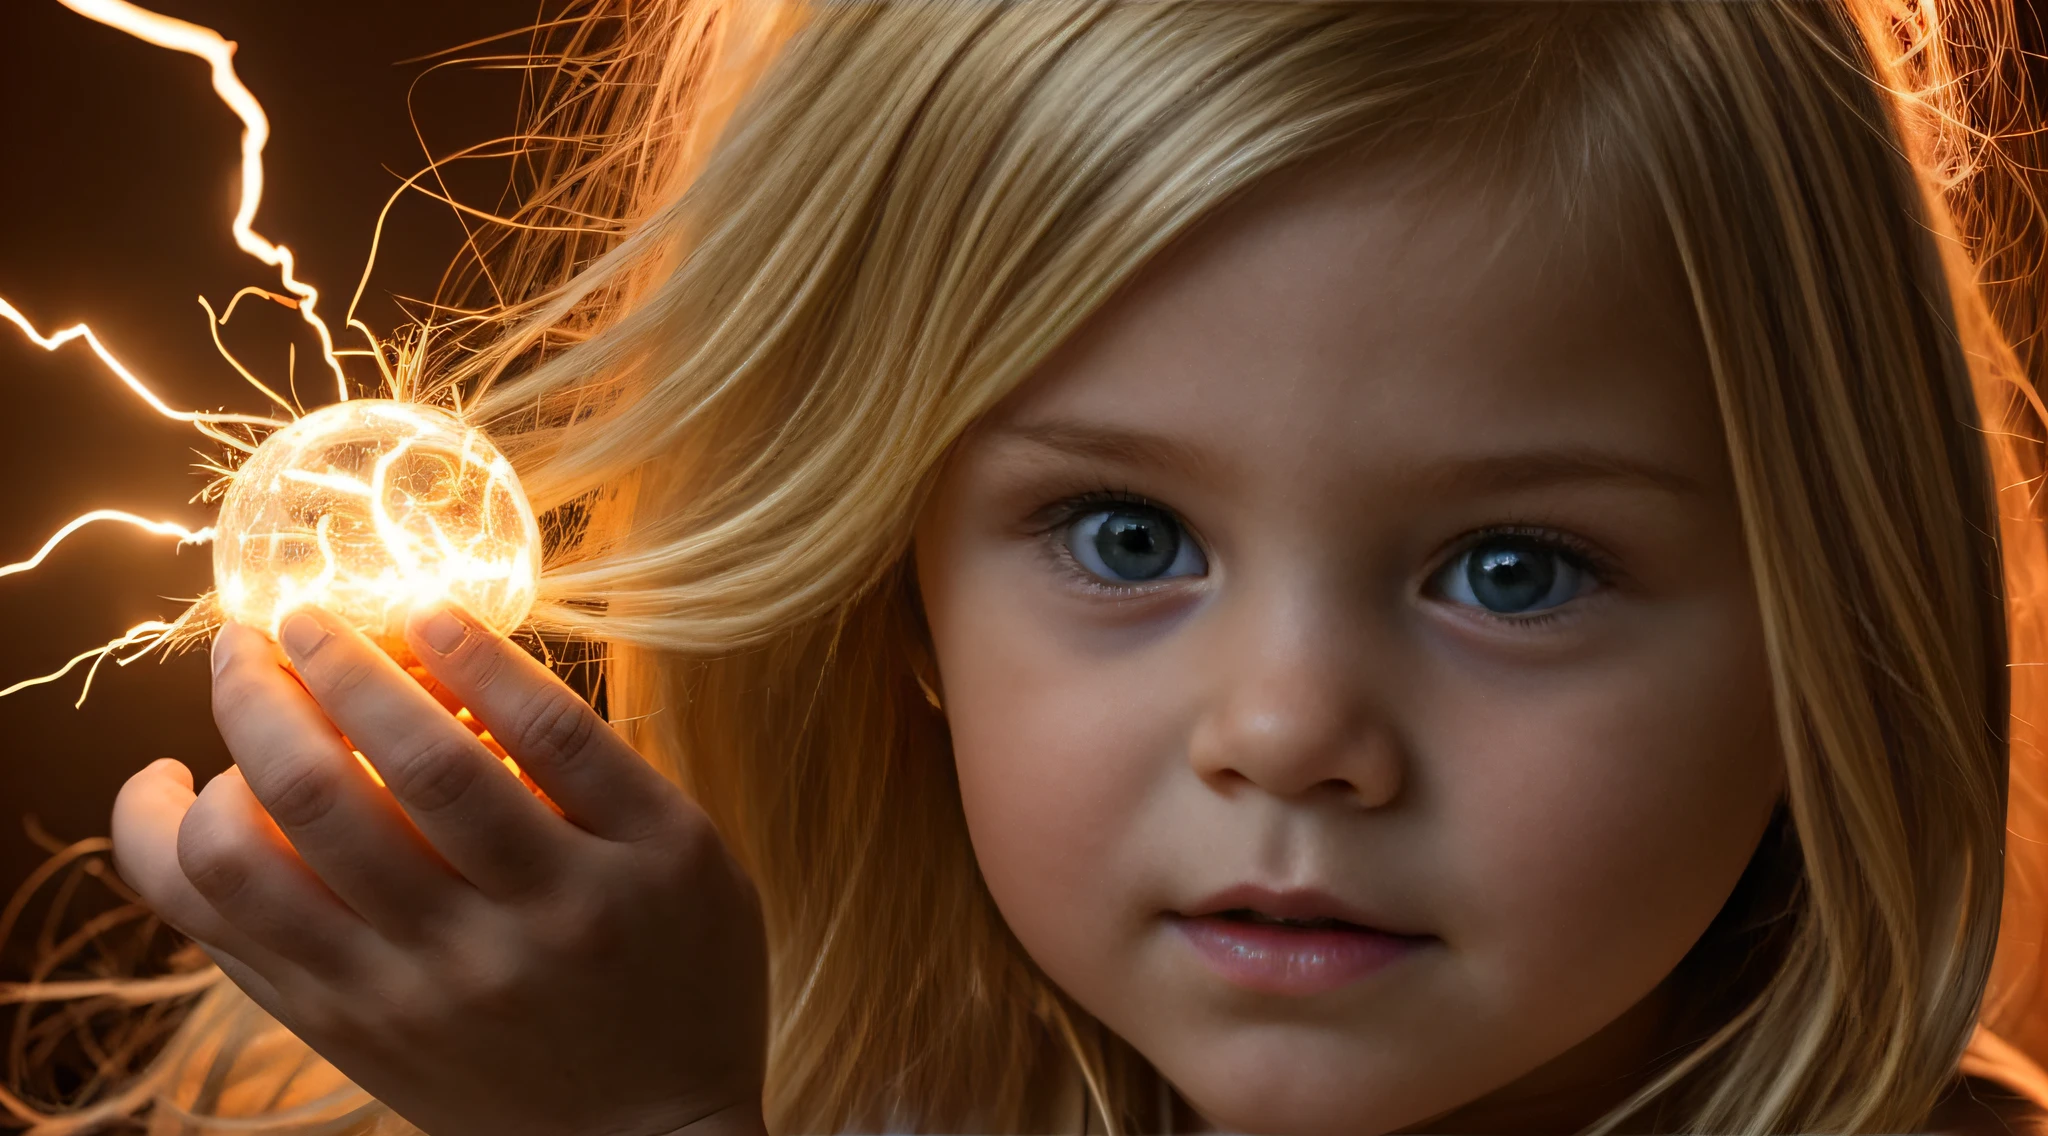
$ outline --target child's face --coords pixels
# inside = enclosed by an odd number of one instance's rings
[[[1149,1058],[1210,1123],[1245,1130],[1389,1131],[1474,1105],[1447,1123],[1499,1132],[1521,1122],[1581,1123],[1661,1048],[1658,987],[1721,908],[1762,834],[1782,785],[1761,633],[1704,347],[1669,252],[1641,239],[1534,215],[1519,226],[1479,196],[1415,191],[1392,172],[1340,165],[1271,182],[1156,264],[961,444],[918,528],[916,554],[968,823],[986,884],[1018,939],[1051,979]],[[1257,922],[1249,913],[1347,921],[1304,928]]]

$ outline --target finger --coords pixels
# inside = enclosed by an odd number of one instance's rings
[[[626,744],[580,697],[543,664],[455,607],[449,606],[417,611],[408,623],[408,641],[430,672],[457,695],[506,750],[576,825],[605,838],[631,842],[664,830],[680,812],[692,809],[685,797]]]
[[[221,733],[254,794],[307,865],[342,900],[388,939],[413,942],[425,935],[434,916],[452,910],[470,890],[418,832],[388,792],[376,785],[309,693],[282,666],[277,648],[255,630],[229,623],[215,641],[214,709]]]
[[[164,921],[198,943],[232,955],[249,966],[281,971],[283,963],[228,922],[194,889],[179,863],[177,848],[179,827],[195,800],[191,771],[172,759],[160,759],[128,779],[117,795],[111,825],[115,870]]]
[[[452,866],[486,895],[505,896],[546,885],[571,854],[570,831],[508,771],[471,730],[450,713],[371,641],[329,614],[307,609],[288,616],[280,636],[297,670],[326,713],[368,758],[421,833]]]
[[[184,816],[177,835],[177,860],[194,888],[229,924],[274,954],[329,985],[345,985],[383,965],[388,948],[374,930],[327,888],[303,861],[252,792],[239,770],[232,768],[211,780]]]

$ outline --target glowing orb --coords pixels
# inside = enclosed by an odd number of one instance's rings
[[[358,399],[321,408],[267,437],[238,470],[222,503],[214,546],[214,569],[220,606],[227,617],[275,633],[284,616],[300,605],[313,604],[344,618],[396,654],[402,654],[405,617],[414,607],[450,598],[502,633],[523,622],[535,597],[540,544],[534,515],[508,461],[483,434],[435,407],[386,400]]]

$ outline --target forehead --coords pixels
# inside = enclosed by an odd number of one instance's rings
[[[1660,233],[1613,210],[1565,210],[1554,195],[1492,191],[1403,167],[1331,162],[1275,176],[1186,235],[1135,278],[991,417],[995,430],[1049,419],[1078,420],[1189,439],[1237,476],[1317,459],[1345,478],[1376,462],[1557,447],[1617,450],[1678,465],[1708,481],[1724,459],[1716,403],[1696,322],[1675,257]]]

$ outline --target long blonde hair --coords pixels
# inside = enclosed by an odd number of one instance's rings
[[[905,564],[913,517],[953,442],[1162,248],[1271,172],[1334,152],[1443,155],[1467,175],[1555,188],[1578,210],[1641,210],[1678,248],[1707,342],[1748,536],[1790,786],[1781,819],[1725,913],[1684,966],[1697,1003],[1682,1056],[1606,1121],[1718,1132],[1904,1130],[1924,1120],[1980,1022],[2021,1049],[2048,1056],[2043,950],[2041,664],[2043,408],[2010,343],[2032,333],[1979,277],[2016,206],[2008,150],[1976,119],[2005,73],[1958,45],[2000,43],[1996,9],[1919,0],[1620,5],[1101,0],[827,2],[591,0],[554,46],[567,59],[534,104],[534,135],[573,140],[535,153],[526,220],[492,255],[499,308],[446,339],[440,390],[494,429],[556,526],[540,623],[609,642],[608,709],[649,758],[694,793],[760,887],[771,940],[770,1128],[983,1130],[1074,1127],[1065,1091],[1084,1084],[1098,1125],[1164,1128],[1171,1095],[1147,1063],[1048,983],[1009,934],[978,877],[959,804],[946,732],[914,678],[925,639]],[[169,1093],[161,1117],[296,1107],[304,1131],[380,1125],[374,1103],[310,1090],[261,1107],[232,1100],[261,1015],[220,989],[134,1094]]]

